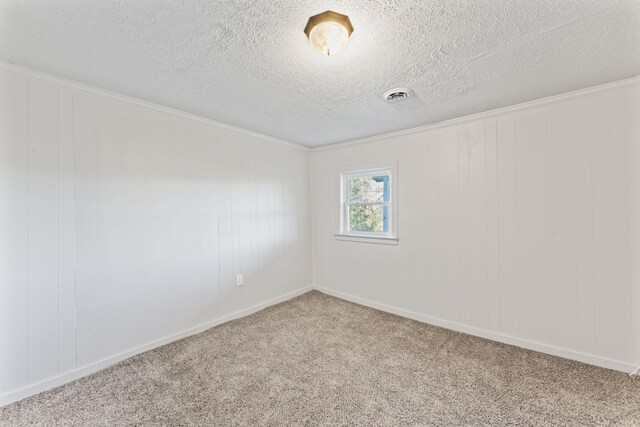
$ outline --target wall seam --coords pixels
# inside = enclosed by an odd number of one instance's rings
[[[56,209],[55,213],[56,217],[56,373],[60,373],[60,360],[59,356],[60,348],[60,323],[59,319],[60,313],[60,286],[59,273],[60,269],[59,232],[60,223],[59,206],[59,196],[60,186],[59,182],[60,172],[60,166],[59,162],[60,152],[60,100],[60,89],[56,87],[56,184]]]
[[[486,321],[487,327],[491,327],[491,323],[489,291],[489,276],[490,265],[489,258],[489,211],[488,206],[489,202],[488,195],[488,184],[487,161],[487,149],[486,126],[486,120],[482,120],[483,147],[484,155],[484,190],[485,230],[485,261],[486,265],[485,270],[485,299]]]
[[[31,80],[27,79],[26,92],[26,147],[26,167],[27,165],[26,177],[26,243],[25,247],[26,251],[26,307],[25,315],[26,322],[26,340],[25,344],[26,348],[26,383],[29,383],[29,300],[29,234],[30,236],[29,222],[30,202],[29,204],[30,182],[30,98]]]
[[[465,124],[465,128],[466,134],[467,156],[467,231],[466,235],[467,243],[467,265],[468,273],[467,280],[469,283],[469,291],[471,295],[473,291],[471,264],[471,211],[472,213],[471,204],[471,152],[471,145],[469,139],[469,124]],[[473,325],[473,298],[470,302],[470,312],[471,322]]]
[[[495,132],[496,136],[495,140],[496,154],[496,210],[497,218],[496,229],[497,247],[498,251],[497,256],[497,282],[498,294],[498,330],[503,331],[502,313],[503,313],[502,309],[501,286],[502,283],[501,278],[501,248],[500,239],[501,235],[500,230],[500,184],[500,175],[499,136],[498,118],[495,118]]]
[[[551,246],[550,241],[551,235],[550,231],[551,227],[550,222],[550,193],[549,162],[549,150],[550,146],[549,139],[548,106],[544,107],[545,115],[545,148],[546,184],[546,204],[545,208],[546,212],[546,236],[545,240],[547,249],[545,255],[547,258],[547,301],[548,310],[547,315],[547,339],[552,343],[551,322],[552,305],[551,302],[552,298],[551,293],[551,258],[549,255]]]
[[[312,286],[317,286],[316,277],[316,250],[315,245],[316,241],[315,220],[315,208],[314,187],[315,183],[314,178],[314,153],[310,152],[308,155],[309,183],[309,189],[307,205],[309,210],[310,232],[310,239],[311,249],[310,253],[311,259],[311,278]]]
[[[518,178],[518,133],[517,129],[518,121],[518,114],[513,112],[514,132],[514,181],[515,187],[514,192],[515,214],[515,235],[516,245],[515,256],[516,260],[515,267],[516,278],[515,282],[516,300],[516,309],[517,317],[515,326],[519,336],[520,332],[520,269],[519,236],[519,217]]]
[[[579,351],[581,347],[580,342],[581,333],[580,320],[580,295],[578,277],[578,264],[579,260],[578,253],[578,245],[577,206],[578,202],[577,197],[577,162],[576,158],[577,154],[577,147],[578,147],[576,134],[577,130],[577,126],[575,112],[572,112],[571,122],[572,122],[572,179],[573,187],[573,236],[574,268],[574,276],[575,298],[576,314],[575,318],[576,326],[576,347]]]
[[[440,149],[441,137],[440,132],[436,132],[436,142],[437,164],[437,186],[438,192],[437,196],[438,204],[438,251],[439,255],[438,259],[439,269],[439,274],[438,278],[441,284],[442,282],[443,270],[442,261],[443,257],[442,250],[442,240],[441,223],[442,225],[441,216],[441,207],[442,203],[441,196],[441,188],[440,171],[441,167],[440,156]],[[442,306],[442,298],[443,300],[442,290],[439,290],[438,294],[439,298],[439,305],[438,312],[441,316],[443,309]]]
[[[635,246],[634,223],[632,215],[633,205],[633,194],[631,193],[632,187],[631,183],[633,178],[631,152],[632,154],[631,143],[630,109],[629,104],[630,91],[626,93],[626,105],[627,143],[627,157],[628,161],[627,165],[628,171],[627,194],[629,194],[629,204],[628,208],[629,224],[629,228],[631,235],[629,253],[630,260],[629,267],[629,276],[631,296],[629,299],[629,310],[631,325],[631,344],[632,348],[631,357],[634,362],[637,362],[637,351],[636,346],[637,334],[636,330],[639,326],[634,324],[634,308],[637,303],[634,299],[634,288],[639,285],[634,282],[634,262]]]
[[[218,252],[217,250],[218,270],[218,290],[218,301],[220,300],[221,294],[222,278],[221,267],[221,257],[220,234],[220,223],[221,219],[220,210],[221,212],[220,206],[221,202],[220,201],[221,197],[220,188],[220,144],[218,140],[215,141],[216,147],[216,176],[217,198],[216,208],[217,214],[216,222],[217,230],[217,244]]]
[[[75,121],[75,95],[72,91],[71,96],[71,136],[73,160],[73,169],[72,173],[73,189],[73,196],[72,200],[73,204],[72,210],[73,214],[73,228],[74,232],[73,241],[73,275],[74,315],[74,367],[77,368],[78,364],[78,315],[77,292],[77,217],[76,213],[77,199],[77,179],[76,181],[77,169],[76,142]]]
[[[593,344],[594,352],[597,352],[598,347],[597,343],[596,324],[595,286],[596,274],[596,267],[595,232],[595,224],[594,192],[593,187],[594,183],[593,160],[593,133],[591,128],[592,126],[592,99],[589,99],[589,125],[590,130],[589,135],[590,172],[591,212],[591,239],[592,261],[592,273],[591,288],[593,304],[593,326],[592,330],[593,338]]]
[[[460,131],[460,127],[456,125],[455,130],[456,142],[455,146],[456,150],[456,212],[457,219],[456,224],[456,237],[461,250],[456,252],[457,270],[455,277],[459,282],[462,282],[461,278],[464,277],[463,269],[464,265],[463,256],[464,258],[464,249],[462,227],[462,214],[461,209],[462,201],[462,187],[460,175],[461,163]],[[462,283],[457,283],[456,287],[460,285]]]

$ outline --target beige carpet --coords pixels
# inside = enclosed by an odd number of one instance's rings
[[[170,426],[193,425],[359,425],[363,426],[384,425],[515,425],[530,426],[553,425],[640,425],[640,378],[513,347],[423,324],[339,300],[314,291],[246,318],[228,323],[194,336],[139,355],[93,375],[0,409],[0,425],[163,425]]]

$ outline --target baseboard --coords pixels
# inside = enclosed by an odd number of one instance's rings
[[[338,291],[320,286],[314,286],[314,289],[326,294],[348,301],[421,322],[495,341],[576,361],[609,369],[633,374],[636,366],[632,364],[554,346],[519,338],[466,325],[421,314],[377,302]]]
[[[0,396],[0,407],[39,393],[62,385],[99,371],[128,358],[172,342],[201,332],[229,321],[248,316],[268,307],[288,300],[312,290],[312,285],[284,294],[266,301],[207,322],[186,330],[118,354],[84,366],[26,387],[10,392]]]

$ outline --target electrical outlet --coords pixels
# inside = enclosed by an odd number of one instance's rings
[[[243,275],[241,274],[240,274],[236,276],[236,286],[242,286],[244,283],[243,279]]]

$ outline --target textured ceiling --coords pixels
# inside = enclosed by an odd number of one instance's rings
[[[432,123],[615,80],[640,75],[640,0],[408,0],[366,1],[256,0],[252,1],[192,0],[0,0],[0,59],[312,147]],[[302,31],[308,17],[328,9],[350,15],[355,31],[345,51],[327,58],[314,51]],[[413,88],[415,96],[401,103],[389,104],[381,99],[382,92],[397,85]]]

